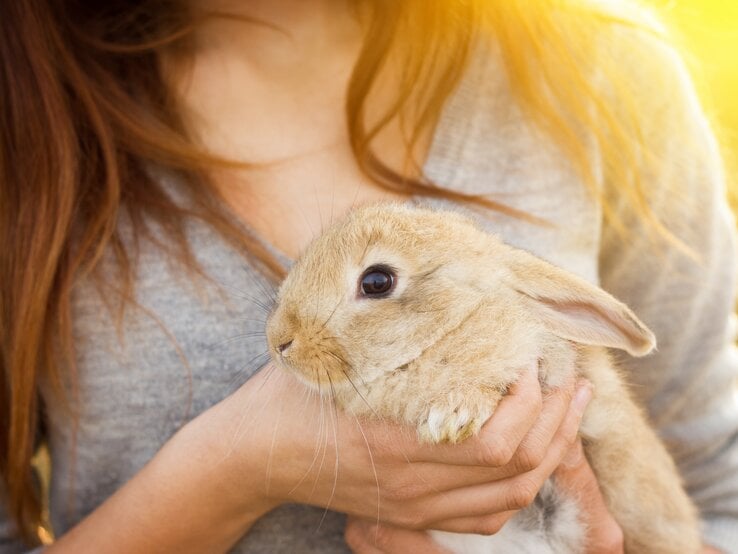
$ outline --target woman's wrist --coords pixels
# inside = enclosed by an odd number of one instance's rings
[[[219,517],[226,518],[241,529],[243,535],[256,520],[277,506],[278,502],[268,496],[268,487],[266,476],[269,437],[244,423],[252,406],[247,398],[243,397],[249,393],[243,388],[200,415],[182,428],[170,446],[177,449],[177,455],[191,455],[194,470],[202,481],[202,500],[209,503],[220,512]]]

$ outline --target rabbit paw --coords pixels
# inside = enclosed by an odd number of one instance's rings
[[[481,427],[492,414],[502,395],[472,395],[467,394],[450,394],[446,397],[431,403],[425,415],[418,428],[419,439],[424,442],[431,443],[457,443],[478,433]]]

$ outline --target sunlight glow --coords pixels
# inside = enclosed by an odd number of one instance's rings
[[[701,96],[722,144],[728,170],[727,175],[734,208],[738,210],[738,3],[734,0],[673,0],[654,3],[674,26],[686,53],[688,63],[698,82]]]

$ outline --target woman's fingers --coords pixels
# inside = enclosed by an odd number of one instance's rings
[[[344,533],[346,542],[355,554],[405,554],[419,552],[426,554],[451,554],[448,550],[435,543],[426,532],[404,529],[383,524],[379,524],[362,519],[349,517]]]
[[[543,400],[542,414],[540,418],[522,440],[512,460],[515,468],[520,472],[533,470],[541,464],[549,447],[570,411],[570,406],[577,392],[584,389],[591,390],[591,385],[584,379],[574,383],[574,379],[561,386],[550,391]]]
[[[543,401],[543,407],[538,420],[521,441],[516,436],[515,440],[521,442],[517,450],[508,464],[501,467],[484,467],[477,465],[465,465],[440,464],[436,462],[405,464],[402,472],[396,474],[392,488],[397,489],[401,496],[408,491],[414,491],[414,498],[431,494],[500,481],[529,472],[541,464],[570,407],[573,390],[580,391],[586,388],[588,396],[591,386],[585,381],[580,381],[576,390],[571,383],[550,392]],[[525,393],[526,388],[540,391],[537,381],[523,380],[514,388],[515,402],[507,405],[509,411],[503,411],[503,402],[488,424],[491,428],[496,422],[505,422],[507,418],[519,416],[522,412],[516,412],[518,401],[529,402],[536,396],[533,392]],[[474,441],[477,445],[474,449],[479,450],[480,439],[476,438],[457,445],[438,445],[427,447],[448,450],[465,448],[465,443]],[[498,414],[502,414],[499,419],[494,419]],[[576,434],[577,428],[571,429]],[[406,496],[401,500],[409,500]]]
[[[624,553],[623,531],[608,510],[601,493],[595,476],[584,455],[581,442],[577,441],[555,473],[556,481],[563,491],[577,499],[582,516],[586,519],[588,532],[586,542],[586,554],[620,554]]]
[[[492,416],[485,424],[478,435],[455,445],[418,445],[406,452],[409,460],[415,462],[433,462],[454,465],[468,465],[484,467],[496,467],[505,466],[515,453],[520,443],[541,415],[542,403],[541,388],[536,374],[532,371],[523,371],[517,382],[512,385],[509,392],[500,402]]]
[[[475,516],[455,518],[435,523],[432,528],[439,530],[456,533],[460,533],[484,535],[492,535],[498,533],[510,518],[511,519],[519,510],[512,510],[506,512],[492,513],[482,516]]]
[[[576,390],[572,384],[568,384],[547,394],[537,422],[527,432],[524,436],[520,430],[510,432],[507,436],[510,444],[520,443],[507,464],[500,467],[483,467],[475,464],[461,471],[445,471],[440,475],[438,463],[416,464],[409,466],[420,481],[432,483],[434,491],[446,491],[463,487],[504,479],[530,471],[540,465],[569,408],[574,391],[590,386],[585,382],[580,382]],[[533,388],[540,392],[537,381],[533,384],[522,380],[511,393],[515,395],[515,400],[505,404],[504,400],[485,427],[492,430],[497,423],[503,424],[510,419],[521,415],[525,412],[520,406],[535,399],[535,393],[524,391]],[[480,436],[458,445],[438,445],[430,448],[457,449],[467,448],[466,442],[475,443],[468,448],[466,453],[467,459],[481,454],[477,451],[487,449],[483,444],[488,440]],[[530,427],[527,422],[524,428]],[[493,447],[492,451],[500,451]]]
[[[318,485],[313,484],[308,495],[325,495],[337,509],[363,517],[377,516],[377,497],[381,507],[380,518],[383,522],[408,529],[430,528],[461,532],[489,533],[499,528],[514,511],[531,502],[542,484],[555,468],[576,436],[583,407],[569,400],[574,389],[573,382],[547,394],[544,401],[536,375],[529,371],[520,378],[500,404],[480,436],[456,445],[418,445],[413,428],[379,422],[342,420],[338,426],[338,434],[347,438],[341,449],[341,473],[325,472],[328,478],[318,480]],[[322,461],[305,469],[301,465],[292,471],[290,482],[295,491],[295,484],[316,482],[310,472],[335,467],[332,463]],[[335,453],[330,446],[324,450],[329,457]],[[500,429],[500,439],[495,438],[495,429]],[[528,471],[535,462],[540,462],[532,471]]]
[[[489,533],[497,523],[496,516],[504,512],[513,512],[530,505],[546,479],[554,472],[575,442],[583,413],[591,397],[591,386],[585,384],[578,392],[540,465],[533,470],[510,478],[484,484],[452,490],[409,504],[405,524],[410,528],[429,528],[459,532],[478,533]]]
[[[502,467],[509,464],[524,438],[541,417],[547,415],[542,413],[543,403],[542,394],[536,371],[524,371],[516,383],[511,386],[508,393],[499,404],[492,416],[485,424],[471,447],[477,447],[476,465],[498,467]]]

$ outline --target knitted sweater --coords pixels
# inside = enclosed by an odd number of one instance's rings
[[[688,490],[703,513],[705,541],[729,552],[738,552],[738,420],[736,323],[732,315],[736,274],[734,224],[726,203],[719,152],[681,61],[668,47],[634,30],[622,29],[611,47],[627,72],[632,92],[643,114],[642,133],[663,162],[646,176],[647,193],[659,218],[700,257],[696,263],[673,245],[651,246],[643,222],[622,203],[617,206],[632,232],[622,239],[603,219],[600,207],[555,145],[541,135],[516,104],[497,56],[486,51],[476,56],[443,111],[424,170],[432,180],[452,189],[484,195],[552,222],[552,227],[538,226],[490,211],[481,213],[484,225],[507,241],[597,283],[630,306],[658,337],[659,352],[642,359],[620,358],[620,366],[676,459]],[[73,306],[81,411],[74,453],[70,421],[51,395],[45,395],[45,427],[53,464],[50,511],[55,534],[62,534],[94,509],[138,471],[186,421],[226,397],[267,361],[261,332],[266,315],[258,304],[267,301],[258,265],[245,260],[208,227],[194,221],[188,223],[189,238],[203,268],[218,282],[243,291],[254,300],[222,295],[216,285],[193,284],[166,261],[155,245],[143,242],[136,280],[137,300],[147,311],[131,308],[125,317],[122,341],[103,300],[89,281],[81,280],[75,288]],[[344,517],[311,506],[285,505],[262,517],[232,552],[336,553],[348,551],[342,536]],[[0,554],[24,551],[0,505]]]

